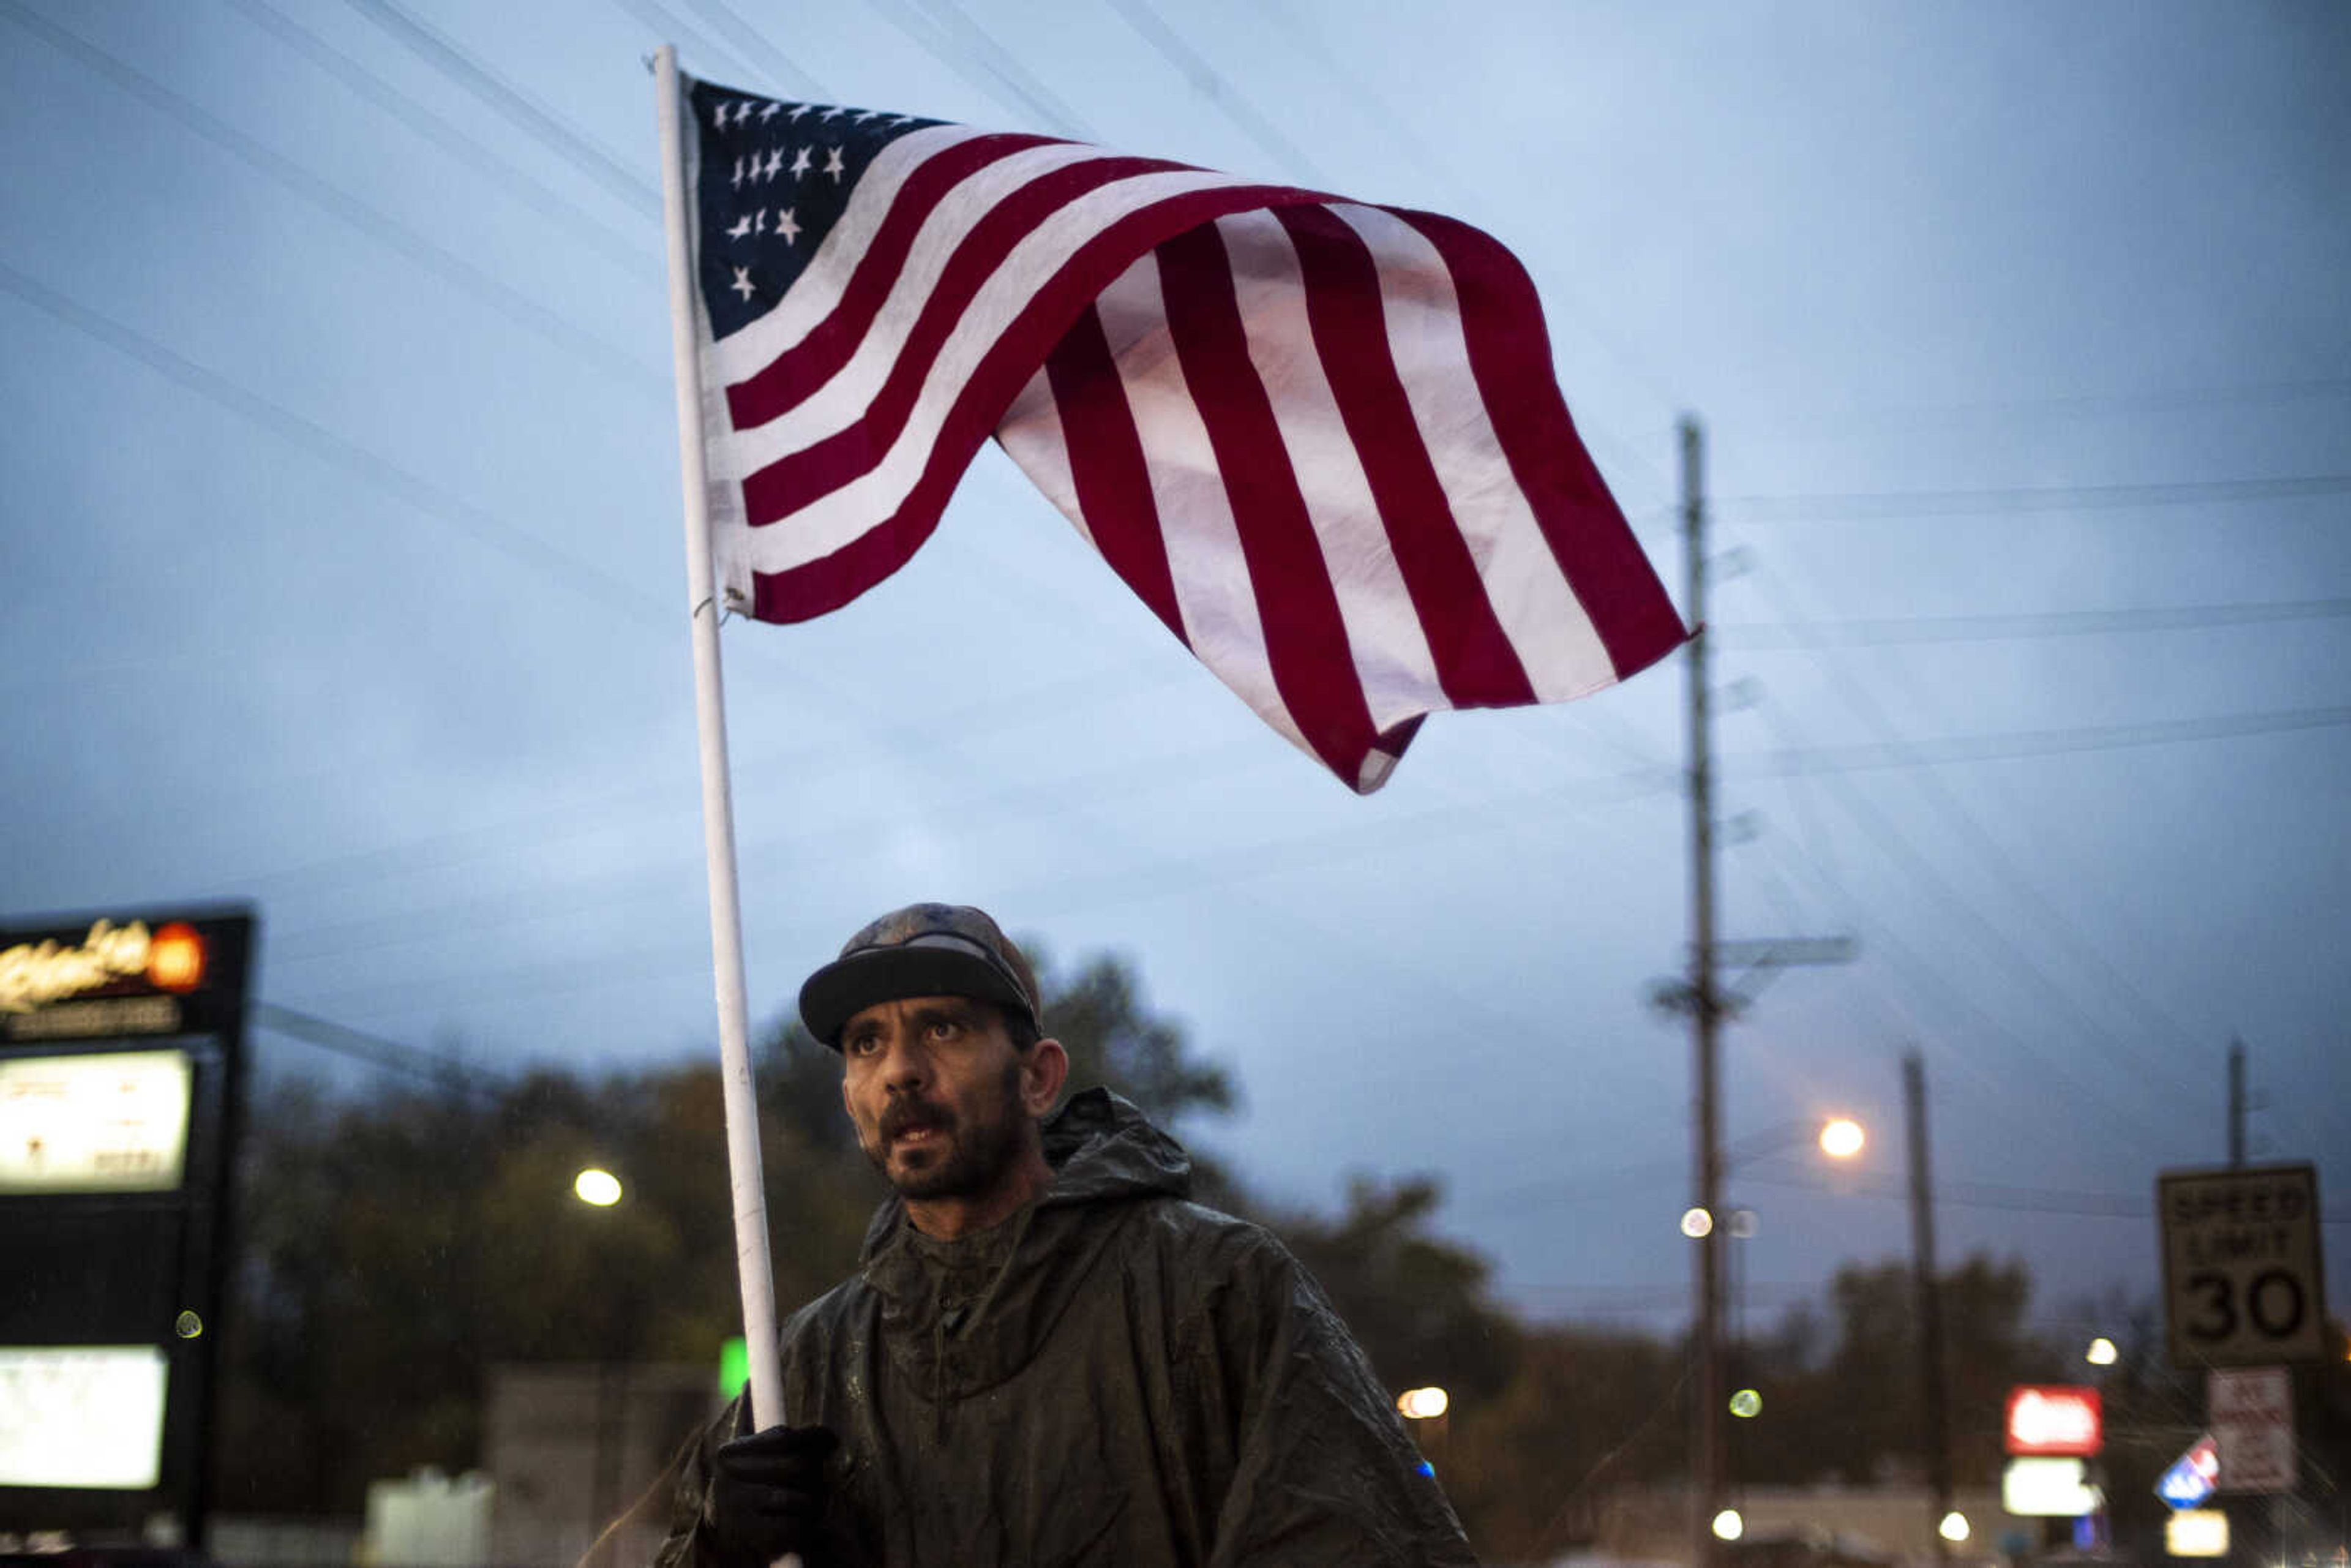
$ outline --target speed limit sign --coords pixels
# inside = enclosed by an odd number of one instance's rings
[[[2165,1173],[2159,1176],[2158,1195],[2162,1236],[2169,1354],[2175,1365],[2184,1369],[2323,1360],[2325,1312],[2315,1168],[2310,1164]]]

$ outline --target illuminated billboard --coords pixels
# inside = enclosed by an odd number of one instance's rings
[[[190,1058],[179,1050],[0,1058],[0,1194],[168,1192],[183,1184],[193,1077]]]
[[[41,1347],[0,1346],[0,1486],[80,1489],[152,1489],[161,1481],[168,1375],[166,1358],[159,1345]]]
[[[2095,1388],[2073,1385],[2020,1385],[2011,1389],[2006,1401],[2004,1423],[2005,1450],[2012,1456],[2095,1457],[2100,1450],[2103,1439],[2101,1395]]]
[[[244,1016],[255,922],[248,910],[108,911],[0,927],[0,1541],[39,1541],[49,1550],[102,1549],[170,1538],[201,1552],[205,1542],[213,1369],[225,1301],[229,1196],[241,1104]]]

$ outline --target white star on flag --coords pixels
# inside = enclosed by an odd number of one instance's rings
[[[747,266],[733,267],[733,283],[729,286],[747,301],[757,290],[749,278],[749,269]]]
[[[832,176],[837,186],[841,182],[845,172],[842,149],[836,146],[829,150],[827,162],[822,172]]]

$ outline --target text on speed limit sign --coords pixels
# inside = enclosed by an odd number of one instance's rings
[[[2163,1244],[2169,1356],[2181,1368],[2266,1364],[2323,1358],[2325,1314],[2315,1168],[2308,1164],[2163,1173],[2157,1191]]]

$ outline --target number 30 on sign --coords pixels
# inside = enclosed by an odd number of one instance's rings
[[[2315,1166],[2299,1165],[2163,1173],[2157,1188],[2163,1245],[2169,1354],[2174,1364],[2184,1369],[2269,1364],[2323,1359],[2325,1316]]]

